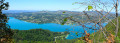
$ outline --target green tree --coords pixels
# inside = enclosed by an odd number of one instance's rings
[[[8,10],[9,4],[8,2],[4,3],[5,0],[0,0],[0,41],[1,39],[0,43],[10,43],[12,41],[12,37],[13,33],[10,28],[10,26],[6,24],[8,20],[8,17],[4,14],[2,14],[2,10]]]

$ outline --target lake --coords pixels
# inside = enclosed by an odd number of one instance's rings
[[[61,32],[68,31],[71,33],[65,38],[68,39],[72,39],[80,37],[82,37],[82,34],[79,34],[79,36],[76,35],[76,32],[80,32],[84,33],[83,28],[82,26],[68,25],[64,25],[53,23],[39,24],[27,22],[17,19],[13,17],[9,17],[8,23],[6,24],[9,24],[12,29],[24,30],[37,29],[41,28],[42,29],[49,30],[53,32]],[[90,30],[86,32],[92,33],[95,32],[91,29],[84,28],[86,29],[84,30]],[[86,25],[86,27],[93,27],[90,25]],[[108,23],[104,23],[102,25],[104,26]],[[96,29],[98,29],[97,27]],[[91,22],[91,24],[92,24],[92,23]],[[95,28],[95,27],[94,26],[94,28]]]

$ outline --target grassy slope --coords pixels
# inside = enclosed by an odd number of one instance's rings
[[[112,23],[108,23],[110,24],[106,25],[107,30],[110,31],[111,31],[111,33],[115,35],[115,27]],[[119,28],[118,33],[118,37],[120,37],[120,16],[119,18]],[[114,20],[116,19],[112,20],[116,25],[116,20]]]
[[[99,42],[105,42],[106,40],[102,32],[101,34],[99,30],[98,32],[93,33],[90,38],[91,39],[95,38],[95,40],[98,40],[94,42],[98,43],[96,42],[98,41]],[[114,35],[115,35],[115,27],[112,23],[108,23],[105,27],[107,31],[108,32],[104,32],[107,34],[110,33]],[[115,38],[115,40],[117,43],[119,42],[120,43],[120,28],[119,29],[118,32],[118,36],[119,37]],[[112,22],[116,24],[116,20],[115,19],[111,21],[114,21]],[[119,16],[119,28],[120,27],[120,18]],[[95,34],[94,38],[93,35],[93,34]]]

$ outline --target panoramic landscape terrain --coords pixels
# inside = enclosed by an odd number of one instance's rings
[[[119,4],[120,0],[84,0],[58,0],[44,0],[46,1],[40,0],[12,0],[1,0],[0,3],[0,43],[120,43],[120,11]]]

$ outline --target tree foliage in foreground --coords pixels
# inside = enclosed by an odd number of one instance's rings
[[[102,0],[91,0],[88,2],[89,1],[85,2],[81,3],[82,2],[78,3],[80,2],[75,2],[75,4],[86,5],[87,5],[87,6],[83,12],[85,13],[83,15],[87,16],[88,19],[85,20],[90,20],[90,21],[86,23],[80,22],[82,21],[77,21],[69,17],[67,17],[68,19],[83,27],[84,31],[85,32],[81,34],[84,34],[84,36],[78,40],[83,41],[87,43],[119,43],[120,43],[119,40],[120,42],[120,39],[119,34],[120,36],[119,31],[120,33],[119,29],[120,31],[119,24],[120,20],[119,22],[120,19],[118,19],[118,10],[119,2],[118,4],[119,0],[109,0],[111,2],[107,4],[107,3],[106,3]],[[86,13],[86,9],[88,9],[88,11],[92,10],[90,11],[95,11],[100,14],[96,14],[98,15],[94,17],[99,18],[98,21],[95,21],[89,17],[89,13]],[[112,17],[115,17],[113,21],[110,21],[112,20],[107,17],[112,10],[116,11],[115,12],[114,16],[115,15],[117,15]],[[109,22],[107,26],[105,27],[103,26],[102,21],[103,19],[104,21],[104,19],[108,21],[106,22]],[[89,27],[88,27],[83,24],[89,24],[90,23],[94,23],[94,25],[91,25],[93,28]],[[91,34],[87,32],[91,29],[95,32],[94,33]],[[93,29],[97,27],[97,26],[99,26],[99,29],[97,30],[98,29]],[[103,11],[106,11],[107,13],[105,15]],[[63,22],[63,24],[66,24],[64,23],[67,21]],[[76,36],[78,34],[77,32]],[[108,0],[106,1],[107,2],[108,2]],[[98,31],[97,32],[96,32],[94,31]]]
[[[9,25],[6,24],[8,20],[7,16],[4,14],[2,14],[2,10],[7,10],[9,6],[8,2],[4,3],[5,0],[1,0],[0,3],[0,43],[11,43],[12,41],[12,37],[13,33],[10,28]]]

